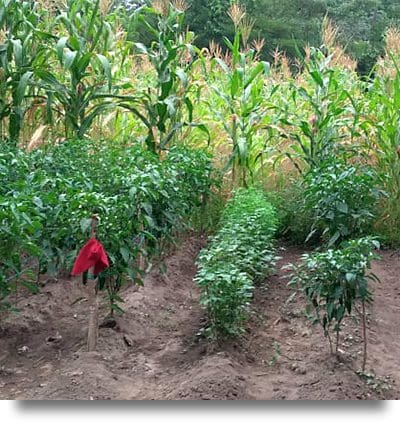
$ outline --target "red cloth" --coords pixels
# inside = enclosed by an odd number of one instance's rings
[[[80,251],[75,261],[72,271],[72,275],[75,276],[80,274],[88,270],[92,267],[94,267],[94,275],[98,274],[104,269],[109,267],[109,263],[108,258],[104,249],[102,245],[99,241],[92,237],[83,247]]]

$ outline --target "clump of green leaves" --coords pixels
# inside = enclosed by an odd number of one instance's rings
[[[329,340],[332,353],[333,352],[330,332],[336,332],[336,353],[338,349],[339,335],[341,328],[341,324],[346,315],[353,316],[359,304],[362,308],[364,343],[364,352],[363,369],[365,368],[366,356],[366,323],[365,304],[371,302],[373,297],[368,285],[368,280],[378,281],[377,277],[369,271],[372,260],[380,257],[372,251],[379,247],[379,243],[372,238],[366,237],[347,242],[339,249],[330,249],[324,252],[317,252],[310,254],[304,254],[300,264],[289,266],[295,271],[289,284],[301,288],[309,303],[306,311],[315,324],[320,324]],[[311,314],[310,305],[314,313]]]
[[[30,168],[29,158],[23,151],[15,147],[14,143],[1,143],[0,148],[0,311],[11,307],[8,297],[23,287],[33,292],[37,291],[36,279],[37,267],[37,259],[40,255],[40,249],[38,243],[44,220],[41,209],[40,202],[31,188],[25,188],[26,182],[30,182],[33,175]]]
[[[268,198],[277,210],[279,223],[277,232],[277,236],[291,243],[298,245],[303,245],[313,226],[313,214],[312,209],[306,207],[305,196],[305,185],[302,179],[293,179],[274,190],[268,192]]]
[[[376,205],[383,192],[378,189],[376,173],[372,168],[346,164],[337,158],[327,158],[323,163],[310,171],[306,177],[306,187],[305,194],[306,206],[313,214],[314,222],[308,240],[315,234],[320,234],[329,247],[340,244],[341,242],[367,233],[370,228],[375,217]]]
[[[255,284],[263,279],[271,269],[275,258],[272,243],[272,239],[277,227],[277,219],[274,207],[270,204],[261,190],[255,189],[238,189],[228,203],[223,213],[221,221],[221,228],[210,241],[209,246],[200,253],[198,260],[199,270],[195,280],[203,289],[201,304],[206,307],[210,322],[206,333],[213,338],[220,338],[240,335],[244,331],[243,324],[245,322]]]

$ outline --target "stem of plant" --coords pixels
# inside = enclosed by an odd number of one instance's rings
[[[363,300],[362,305],[362,315],[363,335],[363,340],[364,344],[363,351],[363,358],[362,371],[364,372],[365,370],[367,358],[367,343],[366,324],[366,316],[365,303]]]
[[[336,356],[338,355],[339,341],[339,331],[337,328],[336,333],[336,346],[335,353],[336,351]]]
[[[330,349],[330,353],[333,354],[333,349],[331,337],[328,331],[327,330],[327,335],[329,343]]]

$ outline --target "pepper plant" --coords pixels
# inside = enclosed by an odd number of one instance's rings
[[[347,164],[338,158],[328,157],[317,166],[309,171],[305,178],[305,201],[306,209],[312,213],[313,225],[306,241],[317,233],[329,247],[339,245],[342,241],[362,235],[369,232],[376,217],[376,207],[378,202],[385,195],[379,187],[376,171],[371,167]]]
[[[41,201],[32,187],[26,187],[26,183],[32,181],[34,175],[31,171],[31,165],[28,156],[13,143],[1,143],[0,144],[0,311],[12,308],[12,304],[8,301],[9,296],[18,292],[22,287],[32,292],[38,292],[38,283],[39,260],[41,255],[40,242],[40,237],[43,233],[44,217]]]
[[[243,326],[248,316],[251,297],[253,296],[254,285],[259,282],[270,272],[275,260],[272,239],[277,227],[277,220],[274,207],[270,204],[261,190],[251,188],[237,190],[232,198],[228,203],[222,215],[220,228],[210,241],[208,247],[202,250],[197,261],[199,268],[195,280],[202,289],[201,303],[206,309],[210,320],[205,332],[208,336],[217,340],[242,334],[244,330]]]
[[[322,327],[324,334],[328,339],[331,351],[333,354],[332,332],[336,333],[336,345],[335,352],[338,353],[341,326],[344,318],[348,316],[353,317],[355,311],[360,312],[362,323],[364,339],[364,352],[362,370],[365,369],[367,356],[366,319],[366,304],[371,303],[373,297],[368,285],[368,280],[378,281],[377,277],[370,271],[372,260],[380,257],[372,251],[380,246],[375,239],[366,237],[347,242],[339,249],[330,249],[324,252],[315,252],[311,254],[303,254],[301,264],[289,266],[294,272],[290,281],[290,285],[299,287],[304,294],[308,301],[306,312],[314,324],[318,324]],[[356,307],[361,305],[361,311]]]
[[[95,233],[107,251],[111,267],[99,276],[99,287],[107,291],[111,311],[121,311],[119,291],[126,279],[140,285],[146,268],[141,267],[139,258],[144,257],[148,263],[155,259],[162,261],[167,245],[171,244],[178,233],[188,228],[192,213],[202,207],[213,181],[210,156],[202,150],[192,150],[182,147],[171,149],[164,160],[138,146],[120,146],[113,143],[73,140],[45,149],[39,149],[26,153],[17,147],[4,144],[0,147],[0,276],[1,303],[5,304],[7,297],[22,285],[34,290],[41,272],[54,277],[70,270],[78,251],[88,239],[92,215],[96,214],[100,222]]]

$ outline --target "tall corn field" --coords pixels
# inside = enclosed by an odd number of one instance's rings
[[[387,29],[385,53],[367,78],[356,74],[356,63],[337,42],[337,29],[326,19],[322,27],[323,47],[306,47],[295,63],[277,50],[270,65],[259,57],[268,40],[250,40],[253,22],[237,2],[228,12],[235,28],[235,37],[222,47],[211,41],[208,49],[200,50],[194,45],[195,37],[182,24],[186,6],[184,2],[154,1],[152,7],[142,6],[130,12],[106,0],[63,0],[22,2],[15,0],[0,0],[0,139],[13,141],[16,145],[30,150],[36,147],[53,145],[71,137],[110,140],[123,145],[142,145],[160,154],[176,143],[197,147],[209,147],[213,152],[215,165],[223,171],[226,184],[233,187],[260,183],[271,190],[286,188],[293,179],[301,179],[327,155],[342,152],[348,160],[375,166],[385,193],[380,206],[381,217],[376,227],[392,243],[400,243],[400,212],[398,204],[400,196],[400,33],[396,28]],[[132,38],[138,25],[146,28],[150,43]]]

